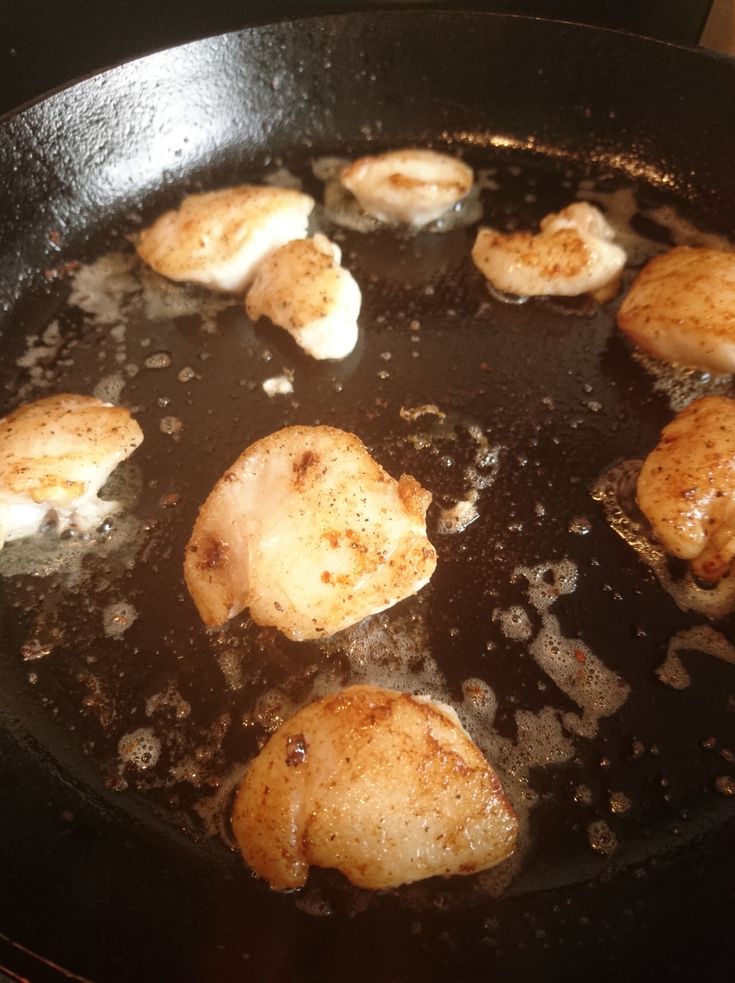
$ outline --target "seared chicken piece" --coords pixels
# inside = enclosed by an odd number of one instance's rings
[[[416,227],[421,227],[439,218],[469,193],[473,184],[473,172],[466,164],[451,156],[424,149],[406,149],[357,159],[345,168],[340,175],[341,184],[353,194],[365,212],[387,223],[406,223]]]
[[[512,853],[519,823],[497,777],[450,707],[426,698],[370,686],[355,686],[306,706],[281,726],[250,766],[237,795],[232,820],[234,833],[247,864],[277,891],[304,886],[310,865],[339,869],[354,885],[371,889],[384,889],[434,876],[474,873],[498,864]]]
[[[307,353],[318,359],[342,359],[352,351],[357,341],[358,331],[357,319],[361,303],[360,289],[351,274],[340,266],[341,250],[323,235],[318,234],[312,239],[295,240],[281,247],[261,264],[246,299],[246,311],[253,321],[264,315],[275,324],[287,330]]]
[[[546,295],[574,296],[594,292],[600,300],[608,299],[617,287],[618,278],[627,259],[624,250],[613,243],[614,233],[600,212],[586,202],[575,202],[559,212],[547,215],[541,222],[541,230],[536,236],[528,232],[502,233],[490,228],[480,229],[472,251],[472,260],[493,287],[504,292],[521,296],[537,296]]]
[[[313,198],[294,190],[267,186],[243,185],[238,187],[191,195],[184,199],[178,209],[166,212],[138,235],[136,245],[139,256],[158,273],[177,281],[193,281],[222,291],[241,292],[252,279],[258,265],[284,243],[306,236],[308,217],[314,206]]]
[[[127,409],[106,404],[93,397],[68,394],[47,397],[21,407],[0,421],[0,547],[6,542],[36,534],[52,511],[56,516],[59,533],[71,526],[84,532],[94,528],[109,514],[117,509],[117,502],[99,500],[97,493],[116,466],[133,452],[143,439],[142,431]]]
[[[700,399],[691,404],[663,429],[660,442],[644,461],[637,484],[638,504],[651,524],[656,537],[668,554],[690,561],[693,573],[705,581],[715,582],[728,572],[735,554],[735,401],[714,395]]]
[[[618,312],[618,325],[642,349],[662,360],[717,373],[735,373],[735,253],[717,249],[680,246],[651,260],[638,275]]]
[[[186,553],[184,569],[187,586],[206,625],[220,625],[247,607],[257,624],[276,627],[293,640],[326,637],[417,592],[429,580],[436,566],[436,552],[426,536],[425,515],[432,496],[407,474],[397,482],[375,462],[357,436],[334,428],[294,426],[271,434],[250,446],[219,481],[200,511]]]

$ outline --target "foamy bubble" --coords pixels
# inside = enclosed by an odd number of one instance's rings
[[[547,611],[543,616],[541,629],[528,649],[539,665],[562,691],[573,700],[582,711],[582,718],[567,714],[564,718],[565,726],[582,736],[591,737],[596,733],[600,718],[611,716],[625,703],[631,688],[615,673],[606,666],[580,639],[566,638],[561,631],[558,619]]]
[[[510,640],[519,641],[526,641],[533,636],[533,628],[527,612],[522,606],[516,605],[505,610],[498,608],[493,609],[492,620],[497,621],[504,636]]]
[[[63,575],[63,589],[71,591],[89,583],[91,575],[85,558],[92,554],[99,560],[115,555],[131,566],[144,544],[144,524],[134,516],[127,514],[116,514],[108,521],[109,529],[92,535],[74,536],[62,539],[53,532],[40,533],[35,536],[6,544],[0,552],[0,577],[10,577],[24,576],[47,577],[53,574]]]
[[[488,750],[489,755],[503,771],[514,779],[523,792],[521,799],[533,802],[536,797],[528,785],[529,772],[532,768],[564,763],[574,756],[574,744],[564,732],[559,711],[552,707],[547,706],[537,713],[525,710],[516,711],[515,716],[517,735],[515,742],[494,736],[489,743]]]
[[[36,335],[31,335],[26,338],[27,345],[26,350],[16,361],[17,366],[23,368],[33,368],[40,362],[47,362],[55,358],[59,352],[63,342],[60,326],[57,320],[52,320],[40,337]]]
[[[88,264],[81,265],[72,276],[69,304],[82,310],[96,325],[113,327],[125,324],[133,316],[150,321],[173,319],[185,316],[197,315],[205,321],[213,319],[217,313],[232,304],[231,298],[213,293],[204,295],[185,285],[166,280],[144,266],[133,252],[111,252]]]
[[[615,833],[604,820],[598,820],[591,823],[587,826],[587,835],[589,843],[592,849],[609,857],[616,852],[619,846],[619,842]]]
[[[139,728],[120,737],[118,745],[118,753],[122,766],[130,765],[142,771],[152,768],[157,764],[160,756],[161,744],[159,739],[150,728]]]
[[[148,697],[145,704],[145,714],[149,718],[157,714],[172,712],[177,720],[183,720],[189,717],[191,710],[191,704],[183,698],[174,685],[170,683],[164,690]]]
[[[632,356],[652,378],[654,390],[665,394],[668,398],[671,409],[678,413],[695,400],[705,396],[720,395],[731,395],[734,389],[732,374],[718,375],[696,369],[673,365],[658,359],[636,348],[632,351]]]
[[[137,260],[133,254],[116,252],[106,254],[91,263],[81,265],[70,278],[71,288],[68,302],[70,306],[79,308],[99,325],[115,325],[123,320],[122,307],[128,299],[139,290],[138,281],[135,275]]]
[[[452,506],[441,510],[437,523],[436,529],[439,534],[446,535],[461,533],[480,516],[476,504],[478,493],[473,488],[466,499],[458,501]]]
[[[463,703],[461,708],[458,712],[465,728],[471,733],[476,733],[492,725],[497,711],[498,700],[493,690],[483,679],[472,677],[462,682]]]
[[[426,429],[409,434],[401,440],[408,442],[417,452],[427,451],[439,455],[453,467],[454,459],[445,453],[446,444],[457,444],[464,432],[473,442],[472,458],[462,469],[462,479],[465,489],[462,496],[440,510],[436,523],[435,532],[440,535],[451,535],[460,533],[481,516],[480,506],[481,492],[492,486],[498,475],[501,447],[491,444],[486,431],[474,420],[452,411],[445,411],[434,403],[412,406],[402,406],[399,411],[400,417],[408,422],[415,422],[425,417],[435,419],[427,421]]]
[[[409,422],[414,422],[423,416],[436,416],[441,422],[446,419],[447,414],[434,403],[422,404],[415,406],[407,407],[401,406],[399,412],[400,417]]]
[[[611,812],[616,815],[624,815],[629,812],[632,806],[632,802],[628,795],[621,791],[617,790],[613,790],[610,794],[609,799],[609,807]]]
[[[573,796],[574,802],[579,805],[587,807],[591,806],[593,801],[592,790],[585,784],[581,784],[575,787]]]
[[[725,251],[733,251],[735,247],[731,241],[724,236],[711,233],[706,233],[699,229],[681,215],[673,205],[662,205],[652,208],[645,209],[643,213],[650,219],[669,231],[674,242],[679,245],[717,249]]]
[[[102,401],[114,405],[118,405],[127,380],[120,372],[116,372],[102,377],[92,390],[92,395]]]
[[[556,563],[543,563],[531,568],[519,566],[513,571],[512,580],[517,580],[521,577],[525,578],[528,584],[528,598],[535,609],[540,613],[546,611],[560,596],[573,593],[577,585],[578,569],[575,563],[566,557]]]
[[[693,651],[705,654],[735,665],[735,647],[722,633],[707,625],[701,625],[679,631],[670,640],[665,661],[654,671],[661,681],[672,688],[681,690],[687,688],[691,682],[691,678],[681,659],[680,653]]]
[[[224,677],[226,684],[230,690],[235,691],[241,689],[245,682],[242,664],[243,654],[234,648],[229,648],[217,653],[216,658],[221,671]]]
[[[531,568],[520,566],[514,570],[512,580],[519,580],[522,576],[527,582],[528,600],[541,616],[541,625],[528,650],[540,667],[564,693],[574,701],[582,712],[581,716],[571,713],[564,714],[562,720],[569,731],[583,737],[591,737],[596,734],[600,719],[616,712],[627,699],[630,689],[627,683],[605,665],[580,638],[566,638],[561,630],[559,620],[549,610],[559,597],[573,592],[577,587],[578,569],[571,559],[564,558],[556,563],[543,563]]]
[[[264,692],[258,697],[252,715],[253,720],[263,728],[269,734],[274,732],[290,717],[300,708],[285,691],[279,688],[273,688]]]
[[[400,616],[378,615],[367,619],[343,633],[338,639],[327,641],[324,646],[327,651],[340,652],[349,663],[349,678],[345,685],[367,682],[381,687],[431,695],[444,702],[451,702],[446,680],[431,653],[425,615],[420,606],[415,614]]]
[[[180,436],[184,428],[183,421],[178,417],[171,415],[162,417],[159,423],[159,429],[162,433],[175,438]]]
[[[673,689],[682,690],[688,688],[691,684],[691,678],[686,668],[680,658],[677,652],[669,647],[666,658],[662,664],[654,670],[661,682]]]
[[[120,639],[131,625],[138,617],[138,612],[132,604],[122,601],[108,605],[103,609],[102,616],[103,626],[105,634],[110,638]]]
[[[162,370],[170,367],[172,363],[172,357],[170,352],[166,351],[157,351],[147,356],[144,360],[144,368],[151,370]]]

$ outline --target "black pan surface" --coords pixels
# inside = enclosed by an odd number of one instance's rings
[[[732,234],[735,202],[730,192],[735,74],[730,61],[618,34],[507,16],[392,13],[306,20],[244,31],[165,52],[82,83],[5,120],[0,131],[0,228],[4,409],[46,391],[91,391],[104,379],[136,411],[147,438],[118,485],[132,520],[116,520],[92,547],[76,541],[7,548],[0,558],[3,622],[0,754],[4,940],[9,966],[20,966],[21,946],[86,978],[208,980],[569,978],[569,972],[650,979],[652,959],[673,978],[729,979],[733,824],[733,667],[700,653],[685,656],[692,685],[674,691],[655,676],[672,635],[705,619],[679,610],[633,551],[615,535],[589,489],[610,464],[645,454],[672,413],[668,397],[614,329],[614,306],[536,301],[512,306],[490,295],[468,259],[474,226],[407,239],[393,232],[338,232],[347,262],[363,287],[362,337],[356,352],[338,366],[312,363],[272,327],[250,324],[238,304],[141,275],[125,236],[188,190],[265,177],[286,167],[319,197],[312,159],[405,145],[434,145],[460,153],[486,176],[484,220],[529,227],[579,191],[636,193],[638,230],[650,243],[672,235],[640,214],[666,204],[710,233]],[[227,788],[278,717],[313,691],[362,678],[414,686],[462,704],[462,683],[480,678],[498,698],[494,728],[480,711],[466,719],[492,751],[523,743],[522,714],[553,716],[551,750],[562,740],[566,753],[522,773],[534,795],[521,867],[499,898],[470,878],[369,897],[322,871],[301,896],[275,896],[252,878],[223,838],[206,831],[226,814]],[[183,589],[180,558],[198,506],[226,466],[255,438],[295,422],[333,424],[358,433],[389,472],[410,471],[436,494],[429,529],[441,555],[437,575],[423,594],[326,646],[294,646],[240,618],[222,633],[205,634]],[[622,706],[583,736],[572,734],[577,705],[502,628],[502,612],[523,604],[535,638],[544,622],[517,570],[565,560],[578,569],[577,588],[553,604],[560,631],[631,691]],[[477,426],[493,452],[479,464],[480,518],[459,535],[437,533],[438,510],[466,493],[477,450]],[[160,740],[160,758],[150,767],[123,765],[120,741],[142,727]],[[104,616],[124,601],[138,616],[121,635],[104,631]],[[268,398],[260,383],[287,370],[293,373],[294,396]],[[610,853],[592,849],[590,827],[618,841]],[[429,404],[446,413],[407,419],[406,409]],[[56,322],[63,342],[32,340]],[[732,638],[729,617],[715,627]]]
[[[206,7],[195,0],[179,0],[174,18],[166,0],[76,0],[72,18],[66,4],[50,4],[45,0],[26,0],[23,6],[8,4],[3,8],[0,36],[0,112],[5,112],[81,76],[185,42],[262,23],[313,14],[340,14],[393,7],[435,9],[486,10],[558,19],[627,30],[634,33],[683,44],[696,44],[702,34],[712,0],[647,0],[646,4],[622,5],[616,0],[598,0],[593,6],[584,0],[475,0],[401,0],[397,3],[384,0],[309,0],[307,8],[298,0],[250,0],[245,4],[230,0],[208,0]]]

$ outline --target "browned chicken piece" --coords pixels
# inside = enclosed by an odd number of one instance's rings
[[[714,395],[700,399],[691,404],[663,429],[660,442],[644,461],[637,484],[637,498],[641,509],[651,524],[656,537],[669,554],[690,561],[693,574],[706,581],[715,582],[728,572],[735,554],[735,401]]]
[[[222,291],[235,292],[244,290],[255,274],[257,266],[274,251],[289,241],[305,237],[313,198],[294,190],[268,186],[242,185],[188,196],[177,209],[168,211],[138,235],[136,245],[139,256],[158,273],[175,281],[193,281]]]
[[[93,397],[70,394],[62,394],[43,398],[21,407],[0,421],[0,548],[5,542],[36,534],[51,512],[55,514],[59,533],[72,526],[82,531],[91,530],[118,507],[116,502],[99,500],[97,493],[116,466],[131,454],[143,439],[142,431],[127,409],[106,404]]]
[[[472,188],[474,176],[470,167],[454,157],[430,150],[409,148],[360,158],[354,161],[341,172],[340,181],[356,198],[365,212],[385,222],[401,222],[420,228],[439,218],[468,194]]]
[[[315,359],[340,359],[346,357],[355,347],[358,337],[358,319],[361,303],[361,292],[352,275],[340,266],[341,250],[323,235],[317,234],[311,239],[294,240],[281,247],[260,265],[246,299],[246,311],[253,321],[264,315],[275,324],[286,329],[303,349]]]
[[[637,276],[618,313],[618,325],[640,348],[658,358],[672,363],[718,373],[735,373],[735,253],[717,249],[680,246],[651,260]]]
[[[381,890],[431,877],[474,873],[498,864],[513,852],[519,824],[495,773],[449,707],[425,697],[367,686],[354,686],[306,706],[280,727],[250,766],[236,798],[231,824],[246,862],[277,891],[304,886],[310,866],[337,868],[356,886]]]
[[[472,252],[472,260],[493,288],[519,296],[540,296],[547,295],[576,296],[586,293],[595,293],[601,301],[609,298],[616,288],[626,259],[625,251],[612,242],[614,232],[599,210],[585,202],[575,202],[558,213],[549,214],[542,220],[540,232],[535,235],[524,231],[505,234],[491,228],[480,228]]]
[[[224,474],[201,509],[186,551],[184,570],[187,586],[206,625],[220,625],[247,607],[256,623],[275,627],[294,640],[327,637],[417,592],[429,580],[436,566],[436,552],[426,536],[425,515],[432,496],[407,474],[396,481],[382,469],[355,435],[330,427],[294,426],[279,431],[252,444]]]

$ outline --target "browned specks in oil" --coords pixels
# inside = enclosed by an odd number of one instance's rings
[[[293,463],[294,483],[296,488],[302,487],[307,474],[319,461],[319,457],[312,450],[306,450],[297,461]]]
[[[193,546],[191,551],[201,552],[198,567],[203,570],[211,569],[215,569],[222,565],[226,560],[227,552],[227,547],[225,543],[219,539],[212,538],[205,541],[201,548],[194,550]]]

